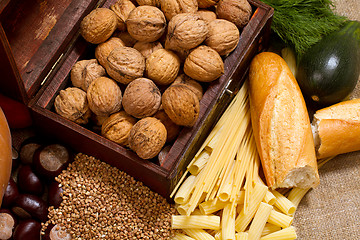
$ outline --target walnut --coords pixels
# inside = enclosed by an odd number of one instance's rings
[[[110,6],[110,8],[117,16],[118,25],[117,28],[122,31],[124,31],[126,30],[126,26],[125,22],[129,15],[132,10],[136,8],[136,6],[129,0],[118,0],[117,2]]]
[[[198,2],[199,9],[200,8],[208,8],[216,5],[219,0],[197,0]]]
[[[115,13],[109,9],[105,8],[98,8],[93,10],[86,16],[82,19],[80,26],[80,32],[84,39],[89,42],[94,44],[98,44],[103,42],[107,40],[113,33],[117,27],[117,18]]]
[[[129,114],[137,118],[142,118],[146,117],[151,116],[157,112],[160,106],[161,102],[161,95],[160,91],[156,85],[150,79],[144,78],[138,78],[128,84],[124,92],[122,104],[125,111]]]
[[[175,80],[172,84],[172,85],[179,84],[183,84],[187,86],[195,93],[199,100],[199,102],[202,98],[203,94],[203,90],[201,84],[196,81],[192,79],[188,76],[184,74],[180,74]]]
[[[252,8],[250,4],[247,0],[220,0],[218,4],[217,5],[216,11],[218,18],[226,19],[227,20],[235,24],[238,28],[242,28],[249,22],[252,12]]]
[[[109,75],[110,76],[117,81],[124,84],[127,84],[137,78],[142,77],[145,69],[145,59],[141,53],[135,49],[130,47],[118,47],[113,50],[110,54],[107,59],[106,70]]]
[[[239,41],[240,34],[238,29],[235,24],[231,22],[224,19],[217,19],[209,23],[209,32],[207,37],[204,43],[215,50],[222,56],[226,55],[231,52],[235,49]]]
[[[114,35],[113,36],[121,39],[127,48],[128,47],[133,47],[134,45],[137,41],[136,39],[135,39],[131,36],[130,35],[127,31],[123,32],[118,32],[114,33]]]
[[[107,75],[106,74],[106,72],[104,68],[100,65],[98,63],[96,59],[92,59],[90,60],[82,60],[75,63],[71,71],[71,79],[73,86],[78,87],[85,91],[87,91],[88,87],[92,81],[99,77]]]
[[[142,42],[138,41],[133,47],[134,48],[140,52],[145,58],[147,58],[155,51],[159,49],[163,49],[163,48],[160,42]]]
[[[137,1],[138,5],[148,5],[158,7],[160,7],[160,0],[137,0],[136,3]]]
[[[190,49],[194,48],[200,44],[204,41],[208,33],[208,29],[207,22],[201,19],[198,14],[188,13],[182,13],[173,17],[170,21],[168,25],[168,32],[166,37],[165,48],[177,51],[179,48],[186,49]]]
[[[128,114],[124,111],[120,111],[111,115],[103,122],[101,129],[101,134],[108,139],[117,143],[122,146],[127,147],[129,144],[128,139],[130,132],[131,128],[133,127],[137,120]]]
[[[165,31],[166,23],[166,19],[162,11],[156,7],[150,6],[139,6],[130,13],[126,22],[127,29],[130,35],[135,39],[139,41],[152,42],[158,40],[162,36]]]
[[[55,110],[58,114],[69,120],[79,124],[87,124],[90,117],[91,113],[86,96],[86,92],[78,88],[74,87],[70,87],[63,90],[61,90],[58,96],[56,96],[54,104]]]
[[[202,9],[197,11],[197,14],[199,14],[201,18],[202,19],[208,23],[209,23],[214,20],[217,19],[217,16],[215,12],[208,10]]]
[[[177,125],[190,127],[193,126],[198,118],[199,114],[200,107],[198,98],[192,90],[188,86],[177,84],[179,85],[172,85],[165,90],[162,97],[162,105],[164,110],[171,120]]]
[[[192,78],[201,82],[210,82],[216,79],[221,76],[224,72],[224,64],[222,59],[220,55],[213,49],[207,46],[202,45],[193,50],[188,56],[185,61],[183,71],[184,69],[185,74]]]
[[[106,67],[107,59],[107,58],[113,49],[114,50],[115,48],[125,46],[125,44],[120,38],[114,37],[112,37],[105,42],[98,45],[95,50],[95,56],[99,63],[104,67]]]
[[[93,113],[100,116],[109,115],[120,110],[121,107],[122,95],[120,88],[115,81],[109,78],[105,77],[101,77],[94,80],[90,85],[87,92],[87,97],[89,106]]]
[[[151,79],[158,85],[167,85],[173,82],[178,74],[180,67],[180,59],[176,54],[169,50],[163,49],[159,49],[150,55],[146,60],[146,75]]]
[[[150,159],[155,157],[159,153],[166,142],[167,133],[165,126],[161,122],[161,121],[153,117],[147,117],[140,120],[134,125],[130,131],[129,140],[129,145],[132,150],[135,151],[138,156],[143,159]]]
[[[165,112],[164,110],[160,110],[152,117],[154,117],[160,120],[164,125],[167,131],[167,140],[165,141],[169,142],[173,141],[178,135],[180,131],[180,126],[174,123],[168,116]]]
[[[161,9],[164,13],[167,20],[169,21],[176,15],[180,13],[196,13],[198,9],[198,5],[197,0],[160,0]]]

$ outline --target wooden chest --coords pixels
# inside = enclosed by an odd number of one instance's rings
[[[0,3],[0,17],[1,21],[0,30],[0,70],[1,74],[0,91],[3,94],[25,103],[31,111],[35,128],[41,133],[52,136],[69,145],[75,150],[98,158],[126,172],[152,189],[167,198],[178,181],[187,165],[194,155],[218,118],[224,110],[245,79],[250,61],[255,54],[266,48],[269,38],[273,9],[258,0],[249,0],[253,10],[253,14],[249,23],[241,32],[239,44],[235,50],[224,60],[225,72],[219,79],[213,82],[208,86],[200,103],[200,115],[195,125],[190,128],[183,128],[171,148],[163,165],[153,160],[142,160],[131,150],[124,148],[89,129],[67,120],[54,112],[53,102],[58,92],[69,85],[69,73],[75,62],[81,59],[91,59],[88,55],[93,53],[93,47],[82,38],[79,33],[79,26],[83,17],[96,7],[110,7],[116,0],[103,1],[67,0],[30,1],[12,0],[5,0]]]

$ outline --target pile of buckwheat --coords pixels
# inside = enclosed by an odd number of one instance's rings
[[[174,207],[158,194],[152,191],[141,183],[125,173],[99,160],[81,153],[79,153],[75,158],[74,162],[56,178],[63,190],[63,200],[59,208],[49,207],[49,220],[43,226],[43,233],[49,224],[57,224],[65,228],[71,235],[73,239],[120,239],[124,240],[131,239],[170,239],[174,232],[171,228],[171,215],[175,213]]]

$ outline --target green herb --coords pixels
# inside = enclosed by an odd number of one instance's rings
[[[300,58],[303,53],[313,45],[321,40],[324,36],[329,34],[334,31],[339,29],[347,19],[342,16],[336,15],[332,10],[334,6],[331,0],[261,0],[265,3],[274,8],[274,13],[272,25],[272,30],[288,45],[294,48],[298,59]]]

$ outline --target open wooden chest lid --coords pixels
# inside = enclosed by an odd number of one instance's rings
[[[0,19],[1,23],[0,28],[0,68],[3,73],[3,78],[7,80],[0,82],[0,90],[2,94],[6,95],[28,104],[44,83],[56,69],[56,65],[59,65],[78,34],[79,25],[82,18],[88,14],[91,10],[104,3],[104,1],[70,0],[64,0],[60,1],[52,0],[39,2],[15,0],[11,1],[1,1],[0,10]]]
[[[210,84],[200,103],[200,112],[198,122],[191,128],[184,128],[172,146],[167,156],[168,160],[161,166],[150,161],[141,159],[134,153],[75,123],[69,121],[59,116],[51,109],[54,97],[60,90],[65,88],[68,81],[68,75],[71,68],[90,44],[79,36],[79,25],[83,17],[98,6],[107,7],[113,4],[116,0],[96,2],[63,0],[59,3],[53,0],[44,2],[44,6],[39,5],[35,7],[24,1],[19,0],[10,2],[1,14],[0,39],[0,56],[4,56],[0,61],[0,71],[7,71],[6,81],[0,81],[0,92],[6,95],[26,103],[32,110],[36,125],[44,132],[52,135],[62,141],[66,142],[76,150],[101,159],[110,164],[123,170],[144,183],[157,192],[166,197],[176,184],[189,161],[195,155],[197,147],[205,138],[216,120],[224,110],[245,79],[247,69],[253,56],[266,47],[270,33],[270,24],[273,13],[273,9],[258,0],[249,0],[254,10],[251,20],[242,31],[237,48],[224,59],[225,73],[219,79]],[[26,23],[33,20],[33,24],[21,25],[22,19],[27,19]],[[42,26],[45,30],[37,30]]]

